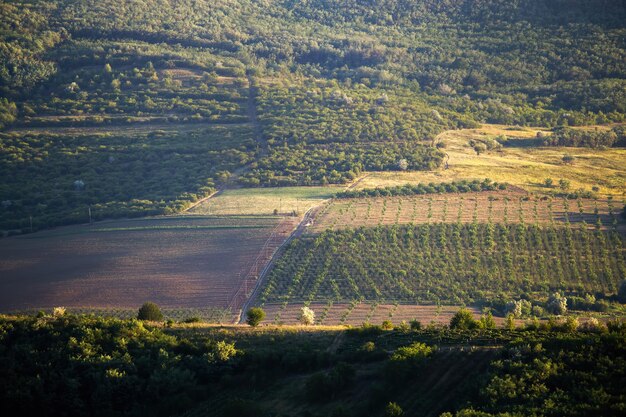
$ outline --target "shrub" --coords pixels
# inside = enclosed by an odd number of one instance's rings
[[[66,308],[64,307],[55,307],[53,310],[53,316],[56,317],[60,317],[65,315],[66,313]]]
[[[509,330],[514,330],[516,327],[514,314],[510,313],[508,314],[507,314],[505,322],[505,328]]]
[[[333,370],[327,373],[320,372],[309,377],[305,384],[305,390],[307,399],[312,402],[320,402],[335,398],[340,393],[352,384],[356,373],[354,367],[345,363],[339,363]]]
[[[153,321],[163,321],[163,315],[161,312],[159,307],[155,303],[149,302],[145,302],[141,307],[138,312],[137,318],[140,320]]]
[[[412,330],[420,330],[422,327],[421,322],[417,320],[413,320],[410,322],[410,326]]]
[[[472,314],[468,309],[462,308],[453,316],[450,322],[450,329],[468,330],[475,329],[479,327],[479,323],[474,319]]]
[[[593,317],[591,317],[586,321],[582,323],[579,327],[580,330],[587,332],[599,332],[597,333],[606,332],[607,328],[605,324],[601,322],[597,319]]]
[[[619,302],[622,303],[626,304],[626,280],[623,280],[619,288],[617,296]]]
[[[393,402],[389,402],[385,409],[385,417],[398,417],[404,415],[404,411],[402,409],[397,403]]]
[[[420,342],[415,342],[408,346],[399,347],[392,355],[390,359],[393,361],[420,361],[431,355],[433,351],[432,347]]]
[[[183,320],[184,323],[199,323],[202,321],[200,317],[194,316],[193,317],[189,317]]]
[[[313,325],[315,321],[315,312],[311,309],[310,308],[305,306],[301,308],[300,322],[304,325]]]
[[[563,325],[563,329],[568,332],[574,332],[578,329],[579,325],[579,322],[577,318],[573,317],[568,317]]]
[[[262,309],[258,307],[252,307],[254,308],[250,308],[247,312],[247,322],[250,326],[255,327],[259,325],[262,320],[266,317],[266,314],[263,309]]]
[[[553,293],[549,298],[546,307],[549,312],[553,314],[560,315],[564,315],[567,311],[567,298],[563,296],[558,293]]]
[[[485,329],[494,329],[496,326],[495,321],[491,312],[489,312],[481,316],[479,323],[480,328]]]
[[[381,325],[381,328],[384,330],[393,330],[394,327],[391,321],[389,320],[384,320]]]

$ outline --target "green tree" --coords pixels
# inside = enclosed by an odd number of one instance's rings
[[[575,157],[571,155],[567,154],[562,157],[562,159],[563,163],[567,164],[571,164],[575,161]]]
[[[493,329],[497,326],[496,325],[495,321],[491,312],[490,311],[483,315],[482,316],[479,323],[481,328],[486,329]]]
[[[620,303],[622,303],[626,304],[626,279],[622,281],[618,291],[617,297]]]
[[[385,408],[385,417],[398,417],[404,415],[404,411],[403,410],[397,403],[393,402],[389,402]]]
[[[505,328],[508,330],[514,330],[516,327],[515,321],[515,317],[512,313],[508,313],[510,314],[507,314],[505,322]]]
[[[257,327],[260,323],[261,321],[265,319],[266,315],[266,314],[263,309],[262,309],[258,307],[252,307],[254,308],[250,308],[247,312],[247,324],[248,324],[253,327]]]
[[[478,322],[474,319],[472,314],[468,309],[462,308],[453,316],[450,322],[450,328],[453,329],[468,330],[475,329],[480,326]]]
[[[567,312],[567,298],[558,293],[552,293],[549,298],[546,306],[549,312],[553,314],[562,315]]]
[[[158,305],[152,302],[145,302],[141,307],[138,312],[137,318],[140,320],[153,321],[163,321],[163,316]]]

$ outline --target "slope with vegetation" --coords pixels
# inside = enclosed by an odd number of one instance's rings
[[[122,320],[70,315],[57,308],[54,315],[0,317],[0,410],[5,414],[144,416],[299,416],[389,416],[389,410],[402,411],[405,415],[456,416],[527,415],[547,416],[591,414],[618,416],[625,408],[623,380],[626,376],[624,323],[580,325],[575,321],[546,324],[540,329],[531,326],[509,330],[493,328],[488,319],[477,323],[459,311],[449,326],[421,328],[418,323],[396,327],[367,326],[353,329],[328,328],[324,330],[272,328],[257,329],[213,327]]]
[[[431,170],[442,163],[443,153],[431,147],[433,138],[444,130],[473,127],[483,122],[551,127],[624,121],[625,68],[624,22],[626,15],[622,2],[609,0],[573,1],[528,0],[521,2],[464,0],[410,2],[394,0],[373,3],[357,1],[184,1],[172,3],[159,0],[115,1],[40,0],[2,4],[0,24],[0,125],[11,131],[0,136],[0,159],[3,178],[17,178],[25,170],[38,172],[42,178],[59,177],[59,166],[72,166],[77,152],[100,158],[97,164],[68,170],[69,177],[47,189],[40,181],[28,186],[14,180],[0,187],[0,214],[6,221],[0,228],[29,231],[31,215],[35,228],[80,221],[90,205],[104,206],[101,216],[176,212],[213,191],[235,172],[242,183],[249,186],[346,183],[365,171]],[[133,133],[140,128],[146,133],[169,127],[203,139],[191,158],[179,158],[180,150]],[[121,148],[114,138],[120,136],[142,145],[123,149],[131,163],[135,185],[113,193],[104,185],[118,182],[118,170],[106,162]],[[172,176],[150,163],[164,160],[181,165],[203,165],[190,174]],[[161,193],[140,191],[167,176],[171,185]],[[73,182],[82,180],[94,193],[88,198],[73,191]],[[80,142],[86,132],[99,139],[97,151]],[[243,145],[233,137],[258,139]],[[213,136],[229,138],[216,146]],[[170,142],[186,139],[169,133]]]

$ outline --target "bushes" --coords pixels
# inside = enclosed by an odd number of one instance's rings
[[[473,318],[472,314],[469,310],[465,309],[460,309],[451,319],[449,325],[450,329],[459,330],[471,330],[479,328],[479,322]]]
[[[543,146],[559,146],[582,147],[596,148],[605,147],[612,147],[618,142],[618,136],[615,130],[594,130],[594,131],[579,129],[574,129],[563,127],[554,130],[551,136],[546,137],[543,142]],[[567,163],[572,161],[566,161],[564,156],[563,161]]]
[[[259,325],[261,321],[265,319],[266,315],[265,311],[262,309],[258,307],[253,307],[248,310],[246,314],[247,314],[247,321],[246,321],[251,327],[255,327]]]
[[[335,194],[336,198],[355,198],[368,197],[391,196],[401,196],[418,195],[440,193],[463,193],[481,191],[505,190],[508,184],[494,182],[488,178],[482,181],[476,180],[471,181],[463,180],[446,183],[432,183],[426,184],[420,183],[416,185],[407,184],[402,186],[345,191]]]
[[[560,315],[564,315],[567,311],[567,298],[558,293],[552,293],[549,298],[546,305],[547,310],[553,314]]]
[[[154,303],[150,302],[145,302],[141,307],[138,312],[138,317],[137,315],[138,320],[155,321],[163,321],[163,315],[161,312],[159,307]]]
[[[626,304],[626,279],[622,281],[619,287],[618,293],[617,295],[618,301],[624,304]]]
[[[306,398],[311,402],[322,402],[331,400],[337,398],[345,390],[351,386],[355,377],[355,370],[353,366],[345,363],[340,363],[329,372],[325,373],[317,373],[308,378],[305,385],[305,390]]]

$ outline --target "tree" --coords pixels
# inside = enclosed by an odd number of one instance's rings
[[[385,417],[398,417],[404,415],[404,411],[402,409],[397,403],[393,402],[389,402],[387,406],[385,408]]]
[[[300,322],[304,325],[313,325],[315,321],[315,314],[313,310],[306,306],[301,308]]]
[[[549,312],[553,313],[551,314],[561,315],[565,314],[567,310],[567,298],[563,296],[558,293],[553,293],[549,298],[546,306]]]
[[[495,321],[491,312],[490,311],[486,313],[488,314],[484,314],[481,318],[479,323],[481,328],[486,329],[493,329],[497,326],[496,325]]]
[[[559,187],[564,191],[570,188],[570,181],[565,179],[560,179],[559,182]]]
[[[381,328],[384,330],[393,330],[394,327],[391,321],[389,320],[384,320],[382,323]]]
[[[552,188],[553,186],[553,179],[551,178],[546,178],[544,181],[544,186],[547,188]]]
[[[462,307],[452,318],[450,322],[450,328],[453,329],[468,330],[475,329],[479,327],[479,323],[474,319],[472,313],[468,310]]]
[[[161,312],[159,306],[152,302],[145,302],[141,307],[138,312],[137,318],[140,320],[155,321],[163,321],[163,315]]]
[[[617,296],[619,302],[625,304],[626,304],[626,280],[623,280],[619,288]]]
[[[509,330],[513,330],[516,328],[515,319],[514,315],[510,313],[508,314],[507,314],[505,322],[505,328]]]
[[[562,159],[563,163],[567,164],[571,164],[575,161],[575,157],[571,155],[567,154],[562,157]]]
[[[487,149],[486,145],[482,143],[477,143],[473,148],[477,155],[480,156],[480,154],[486,151]]]
[[[262,309],[258,307],[252,307],[254,308],[250,308],[247,312],[247,324],[248,324],[253,327],[257,327],[260,323],[260,322],[264,320],[266,316],[266,314],[263,309]]]

